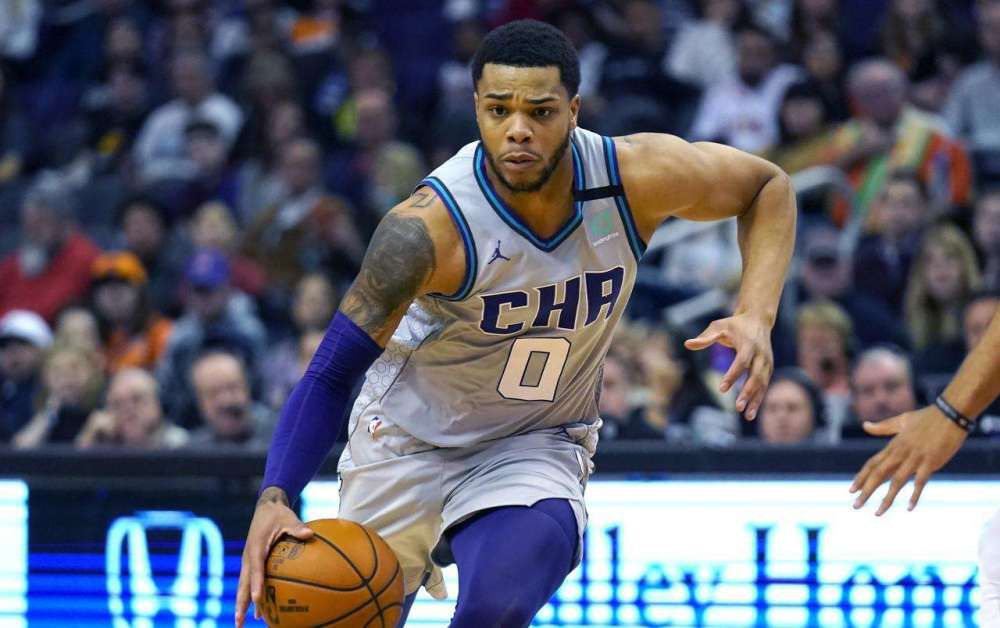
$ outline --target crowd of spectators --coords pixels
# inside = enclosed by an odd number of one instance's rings
[[[723,346],[692,354],[680,342],[729,309],[741,269],[732,221],[698,229],[666,246],[652,246],[641,265],[635,298],[604,365],[600,404],[605,439],[655,439],[712,446],[755,440],[779,446],[867,438],[859,424],[912,409],[936,395],[983,332],[1000,300],[1000,0],[423,0],[401,3],[376,0],[25,0],[0,4],[0,443],[23,448],[62,442],[80,447],[266,447],[278,411],[318,344],[381,216],[409,193],[424,174],[477,136],[468,63],[486,31],[513,18],[541,18],[564,30],[581,59],[581,126],[609,135],[654,131],[725,143],[772,159],[796,178],[801,212],[797,249],[773,337],[777,369],[757,422],[742,422],[734,409],[735,394],[717,391],[734,353]],[[975,429],[979,438],[1000,435],[1000,408],[993,407]]]

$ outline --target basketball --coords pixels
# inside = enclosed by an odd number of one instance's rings
[[[284,628],[324,625],[334,628],[394,628],[401,615],[404,592],[402,572],[395,554],[380,536],[360,524],[342,519],[321,519],[305,523],[315,533],[312,539],[304,542],[285,535],[272,548],[266,562],[262,615],[269,626]]]

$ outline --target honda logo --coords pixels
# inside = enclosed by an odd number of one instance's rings
[[[127,618],[152,618],[165,609],[178,620],[178,624],[190,625],[193,618],[214,619],[220,615],[224,568],[224,546],[221,532],[212,520],[181,511],[139,511],[133,516],[121,517],[112,522],[108,530],[105,556],[109,610],[116,626],[130,626]],[[150,530],[180,532],[175,575],[168,591],[159,591],[150,556],[148,534]],[[123,577],[122,553],[127,546],[127,576]],[[207,561],[202,565],[203,546],[207,552]]]

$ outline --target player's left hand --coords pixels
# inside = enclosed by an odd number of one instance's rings
[[[725,394],[745,372],[748,376],[736,401],[736,408],[748,420],[754,419],[763,400],[773,369],[773,357],[770,339],[771,326],[759,317],[745,313],[713,321],[696,337],[685,341],[685,347],[691,350],[702,350],[716,343],[732,348],[736,351],[735,359],[721,381],[719,390]]]
[[[869,459],[855,477],[849,493],[861,492],[854,503],[854,509],[860,509],[876,489],[891,476],[892,480],[888,491],[875,514],[879,517],[890,508],[897,494],[911,477],[915,477],[913,492],[910,499],[908,510],[913,510],[916,506],[923,488],[931,476],[952,458],[966,439],[967,433],[948,419],[933,405],[919,410],[902,414],[876,423],[866,422],[862,425],[870,435],[881,436],[895,435],[883,449]]]

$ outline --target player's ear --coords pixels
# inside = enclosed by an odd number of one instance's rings
[[[570,128],[575,129],[577,125],[577,121],[581,102],[580,94],[576,94],[569,102],[570,114],[571,112]]]

